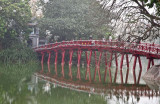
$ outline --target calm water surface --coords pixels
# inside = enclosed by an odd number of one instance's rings
[[[24,79],[20,79],[22,80],[18,83],[14,83],[9,78],[3,77],[3,75],[0,76],[0,83],[1,81],[0,90],[0,104],[160,104],[160,98],[159,93],[160,89],[160,83],[147,83],[141,79],[140,84],[136,85],[133,84],[133,80],[132,71],[130,71],[129,82],[128,84],[120,84],[120,80],[119,71],[118,74],[118,79],[116,84],[102,84],[103,87],[97,88],[97,84],[95,88],[93,84],[92,88],[89,84],[89,90],[83,89],[82,87],[79,91],[79,89],[59,85],[50,81],[43,79],[45,78],[40,78],[37,76],[33,75],[30,80]],[[138,74],[139,70],[138,66],[136,69],[136,73]],[[142,65],[143,64],[146,64],[147,62],[143,61]],[[124,66],[123,70],[125,70],[126,70],[126,67]],[[143,70],[142,75],[146,72],[144,71]],[[112,70],[113,68],[114,70],[114,64],[113,66]],[[124,71],[124,75],[126,72]]]

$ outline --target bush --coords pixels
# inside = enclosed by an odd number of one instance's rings
[[[37,59],[36,53],[30,48],[21,43],[16,43],[12,45],[10,46],[12,47],[2,50],[0,53],[0,61],[5,64],[11,64],[9,63],[18,64],[28,63],[30,61],[36,61]]]

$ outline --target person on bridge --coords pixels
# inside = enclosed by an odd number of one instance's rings
[[[110,34],[109,39],[109,41],[112,41],[112,36]]]
[[[125,47],[126,49],[129,48],[131,39],[130,36],[128,36]]]
[[[105,37],[103,37],[102,40],[104,43],[106,41]]]
[[[121,37],[122,36],[118,35],[117,42],[117,46],[120,47],[121,45]]]
[[[142,38],[138,37],[135,43],[135,44],[134,48],[137,49],[139,44],[140,44],[141,39]]]
[[[89,40],[92,40],[92,35],[90,35],[89,38]]]
[[[121,40],[120,34],[117,39],[119,43]]]

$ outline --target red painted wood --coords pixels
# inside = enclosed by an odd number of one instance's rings
[[[80,69],[80,65],[81,55],[82,51],[80,50],[78,50],[78,55],[77,53],[78,58],[78,62],[77,67],[78,67],[77,72],[77,77],[80,81],[81,80]]]
[[[87,68],[85,76],[86,81],[87,80],[87,76],[89,73],[89,80],[91,83],[91,76],[90,69],[90,65],[92,53],[92,51],[90,51],[89,59],[87,56]],[[87,55],[87,54],[86,53],[86,55]]]
[[[70,50],[69,52],[70,56],[69,63],[69,76],[72,80],[72,62],[73,50]]]
[[[96,81],[96,73],[98,70],[98,74],[99,80],[101,83],[101,79],[100,68],[100,63],[102,55],[102,52],[100,52],[98,63],[97,64],[96,52],[95,53],[95,64],[96,66],[94,76],[94,81]]]
[[[100,52],[98,63],[98,68],[97,68],[99,80],[101,83],[101,78],[100,69],[100,65],[102,54],[102,52]]]
[[[94,52],[95,58],[95,68],[94,77],[94,81],[96,81],[96,77],[97,65],[97,58],[96,51]]]
[[[137,56],[135,56],[133,67],[133,74],[134,80],[134,84],[136,84],[136,76],[135,71],[137,59]]]
[[[104,82],[106,82],[106,79],[108,67],[107,56],[107,52],[105,52],[105,69],[104,78]]]
[[[81,51],[86,51],[86,55],[87,69],[86,74],[85,76],[89,75],[89,80],[91,80],[90,74],[90,66],[89,68],[90,62],[90,58],[91,53],[88,58],[88,54],[86,50],[95,51],[101,50],[102,51],[107,51],[120,53],[125,54],[125,53],[135,55],[135,57],[133,67],[133,72],[135,72],[137,57],[139,61],[140,59],[140,55],[141,56],[147,57],[149,60],[147,69],[149,69],[152,64],[153,67],[154,63],[154,59],[160,59],[160,45],[147,43],[139,43],[135,49],[135,43],[131,43],[127,48],[126,50],[125,46],[129,43],[125,42],[111,41],[106,41],[104,42],[100,40],[77,40],[75,41],[66,41],[53,43],[46,45],[41,46],[34,48],[35,51],[41,53],[42,58],[41,59],[41,65],[42,67],[41,72],[45,71],[44,70],[43,68],[44,60],[44,54],[48,53],[46,52],[56,51],[57,51],[57,53],[55,52],[56,56],[55,54],[55,71],[57,76],[57,62],[58,52],[57,50],[64,50],[62,51],[70,50],[74,50],[81,49]],[[106,80],[107,72],[108,68],[106,67],[109,67],[110,80],[112,79],[110,72],[111,74],[110,64],[112,63],[109,63],[109,66],[106,64],[108,64],[106,60],[107,60],[107,58],[104,60],[106,61],[105,64],[106,66],[104,76],[104,81]],[[127,70],[126,76],[125,83],[127,83],[129,70],[129,63],[127,57],[129,56],[126,56]],[[61,61],[62,67],[62,74],[64,77],[64,58],[65,53],[62,52],[62,63]],[[72,60],[71,56],[73,55],[70,55],[69,66],[69,73],[71,72],[71,66]],[[99,71],[98,73],[101,71],[97,69],[98,63],[99,62],[96,62],[96,66],[94,78],[95,79],[97,71]],[[48,56],[48,62],[47,60],[48,68],[49,73],[50,71],[50,59]],[[115,71],[114,82],[116,82],[117,75],[117,71]],[[135,73],[133,73],[134,77],[134,82],[136,82],[136,77]],[[123,80],[122,71],[120,73],[122,77],[120,78]],[[140,70],[141,72],[141,68],[143,65],[140,66],[140,61],[139,62]],[[123,66],[122,64],[120,66],[120,70],[122,70],[122,66]],[[99,78],[100,80],[100,74],[98,74]],[[115,61],[117,60],[115,55]],[[116,62],[117,64],[115,65],[118,66],[118,63]],[[118,69],[116,66],[116,70],[118,70]],[[142,72],[138,73],[140,74]],[[71,75],[71,74],[68,75],[72,76]],[[121,62],[122,63],[123,59]],[[138,79],[139,81],[139,76]],[[105,55],[106,56],[106,52]],[[94,60],[96,61],[98,60]],[[80,70],[79,68],[78,70]]]
[[[65,50],[62,50],[62,61],[61,62],[62,70],[61,74],[62,72],[62,77],[64,77],[64,67],[65,61],[64,63],[65,54]]]
[[[50,73],[50,64],[51,52],[49,50],[48,55],[48,59],[47,63],[48,67],[48,73]]]
[[[41,72],[45,71],[44,70],[43,64],[44,60],[44,53],[41,52],[42,57],[41,60]]]
[[[138,85],[141,77],[142,67],[140,56],[138,56],[138,58],[140,70],[137,83]]]
[[[112,79],[111,70],[111,66],[112,62],[113,52],[111,52],[109,63],[109,67],[108,65],[109,69],[109,73],[110,83],[112,83]]]
[[[147,72],[150,67],[151,59],[148,60],[148,63]]]
[[[115,53],[115,57],[116,69],[115,74],[114,83],[116,83],[117,76],[118,68],[118,64],[117,53]]]
[[[152,67],[154,64],[154,59],[152,59]]]
[[[123,74],[122,70],[124,57],[124,55],[123,53],[121,57],[120,70],[121,82],[123,85]]]
[[[57,68],[57,63],[58,53],[59,52],[55,51],[55,71],[56,77],[58,75]]]
[[[126,54],[126,58],[127,68],[126,78],[125,83],[129,82],[128,81],[129,69],[129,63],[128,54]]]

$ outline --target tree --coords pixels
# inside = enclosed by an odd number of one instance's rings
[[[117,13],[117,17],[114,21],[115,25],[115,29],[117,29],[119,28],[118,32],[122,34],[121,35],[127,38],[129,36],[131,36],[133,40],[137,39],[144,40],[150,39],[150,40],[158,38],[160,33],[159,28],[160,30],[160,4],[159,0],[101,0],[102,7],[105,9],[109,9],[113,12]]]
[[[21,37],[26,37],[29,32],[28,24],[31,19],[31,15],[30,8],[28,2],[28,0],[0,0],[0,40],[3,47],[7,47],[11,45],[13,40],[21,35]]]
[[[51,39],[54,39],[55,36],[59,36],[60,39],[58,40],[65,40],[78,39],[82,38],[83,39],[88,39],[85,37],[89,37],[89,35],[95,35],[95,37],[101,37],[105,35],[109,30],[110,29],[109,25],[110,19],[108,15],[109,11],[105,10],[102,9],[100,4],[99,3],[99,2],[92,0],[49,0],[49,2],[45,3],[44,4],[43,0],[41,2],[41,6],[43,6],[43,13],[44,17],[39,20],[39,26],[41,30],[41,34],[45,35],[46,33],[46,29],[48,32],[49,30],[52,35]]]

